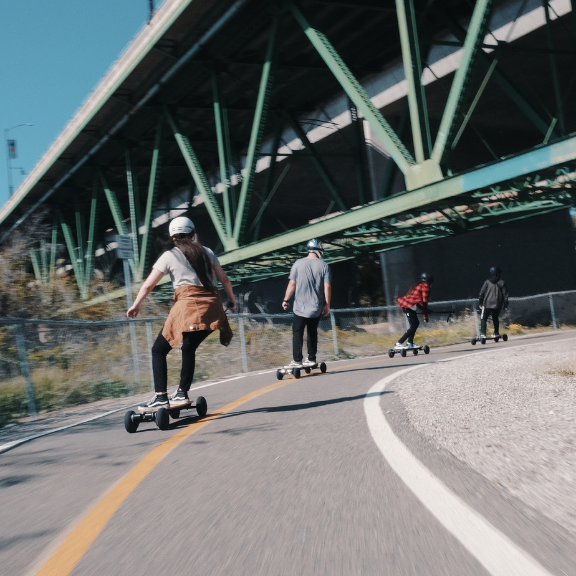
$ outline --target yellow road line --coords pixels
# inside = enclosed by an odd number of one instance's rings
[[[65,576],[69,575],[119,507],[161,460],[188,437],[201,429],[211,421],[247,402],[259,396],[296,381],[295,378],[267,386],[246,395],[226,405],[217,412],[213,413],[201,420],[191,424],[155,448],[145,456],[100,499],[65,539],[50,557],[36,573],[36,576]],[[345,368],[382,361],[380,357],[378,360],[355,363],[330,370],[335,371]]]

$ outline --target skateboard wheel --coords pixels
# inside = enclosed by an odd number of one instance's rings
[[[495,337],[494,340],[496,343],[498,342],[500,338],[499,337]]]
[[[476,345],[477,341],[475,338],[472,338],[471,340],[471,344],[474,345]]]
[[[327,370],[327,368],[326,363],[323,362],[319,365],[321,373],[325,373]]]
[[[295,368],[292,373],[295,378],[298,379],[300,378],[300,370],[299,368]]]
[[[395,354],[395,351],[393,349],[389,349],[388,354],[388,355],[390,358],[394,358]]]
[[[423,348],[423,350],[425,354],[429,354],[430,352],[430,347],[427,345],[426,344]]]
[[[199,396],[196,400],[196,410],[199,416],[199,417],[203,418],[207,413],[207,403],[206,399],[202,396]]]
[[[487,339],[483,338],[480,340],[482,345],[485,345],[486,344],[486,340]]]
[[[402,357],[406,357],[407,354],[406,349],[402,349],[401,352],[400,351]]]
[[[278,380],[282,380],[284,376],[284,374],[281,369],[277,369],[276,374],[276,376]]]
[[[306,373],[306,374],[310,374],[311,370],[311,368],[309,367],[305,367],[304,369]]]
[[[169,410],[161,406],[156,413],[156,423],[157,427],[161,430],[167,430],[169,426]]]
[[[418,351],[419,353],[418,349],[414,349],[413,351],[413,355],[418,355]]]
[[[170,411],[170,416],[174,419],[176,419],[180,417],[180,409],[175,409]]]
[[[129,433],[135,433],[137,430],[139,422],[138,421],[134,421],[133,416],[137,414],[134,411],[130,410],[125,415],[124,422],[126,431]]]
[[[502,335],[502,338],[505,343],[508,339],[508,336],[509,335],[506,334]]]

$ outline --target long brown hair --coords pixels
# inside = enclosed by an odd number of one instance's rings
[[[213,273],[212,264],[203,246],[197,240],[195,231],[187,234],[177,234],[172,237],[173,245],[179,249],[184,255],[191,266],[197,275],[204,288],[208,290],[213,290],[214,286],[212,281]]]

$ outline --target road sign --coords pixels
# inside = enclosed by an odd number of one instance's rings
[[[116,253],[117,258],[122,259],[132,259],[134,256],[134,250],[132,237],[129,235],[115,235],[115,240],[117,244]]]
[[[16,159],[17,155],[16,150],[16,141],[14,140],[7,140],[8,146],[9,159]]]

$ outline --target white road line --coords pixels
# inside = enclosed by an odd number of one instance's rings
[[[393,470],[435,517],[486,569],[492,576],[552,576],[537,561],[519,547],[454,493],[425,467],[408,449],[394,433],[387,421],[380,406],[381,394],[389,383],[405,373],[431,365],[427,363],[401,370],[377,382],[367,393],[364,402],[364,407],[369,429],[374,441]],[[453,361],[462,358],[451,358],[442,361]]]
[[[190,388],[189,392],[195,390],[220,384],[243,378],[245,377],[245,375],[242,375],[238,376],[223,380],[206,384],[192,388]]]
[[[40,433],[25,437],[0,445],[0,454],[9,450],[17,446],[48,435],[87,423],[127,409],[139,405],[136,403],[117,409],[105,412],[89,418],[64,426],[47,430]],[[191,388],[190,391],[199,389],[224,383],[243,378],[248,375],[242,375]]]
[[[124,407],[103,413],[81,421],[61,427],[50,429],[37,434],[25,437],[0,445],[0,454],[9,450],[19,445],[41,437],[61,431],[102,418],[109,415],[137,405],[137,403]]]
[[[20,445],[41,437],[84,424],[107,416],[138,405],[139,404],[132,404],[127,406],[100,414],[96,416],[68,425],[52,429],[33,435],[0,445],[0,454]],[[191,388],[190,391],[212,386],[251,376],[256,376],[275,372],[277,370],[274,369],[253,373],[244,374],[223,380]],[[478,354],[480,351],[459,357],[462,358],[471,355]],[[332,362],[343,362],[351,359],[343,359]],[[484,352],[493,352],[498,350],[491,349],[489,350],[484,350]],[[373,356],[377,358],[381,356],[386,356],[386,354]],[[571,338],[566,338],[558,341],[563,341]]]

